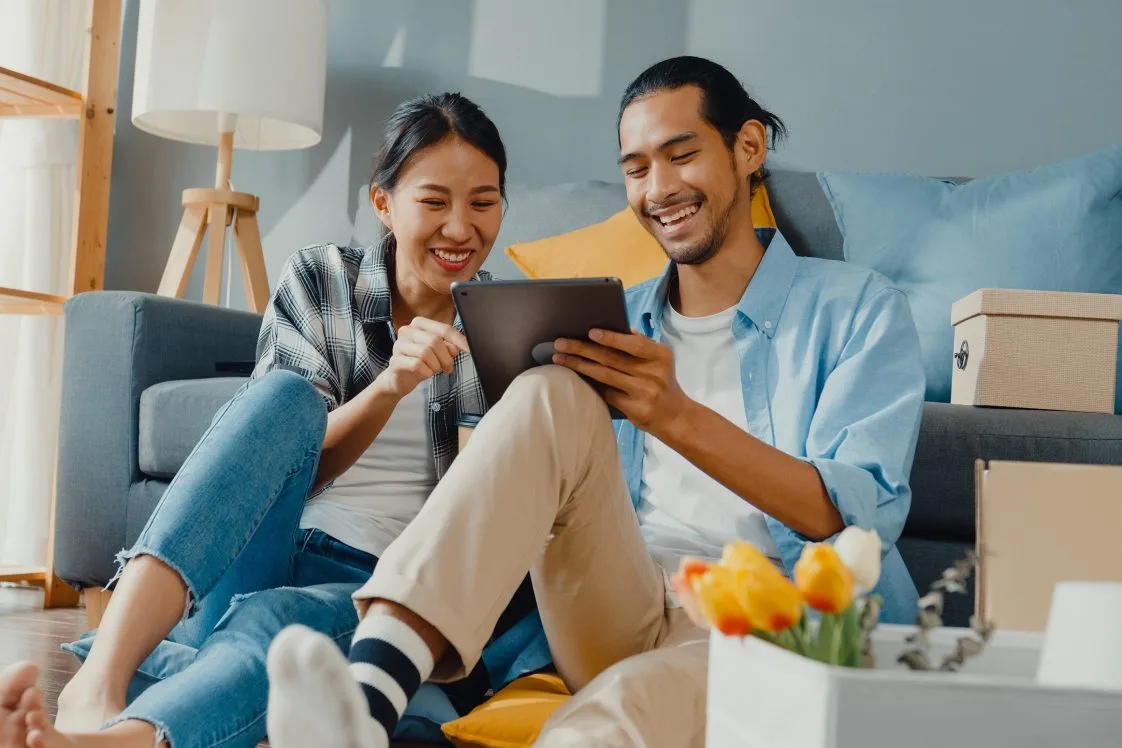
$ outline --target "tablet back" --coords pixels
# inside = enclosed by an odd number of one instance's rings
[[[629,329],[622,284],[616,277],[548,280],[518,280],[458,283],[452,286],[453,298],[464,328],[488,406],[496,404],[515,377],[541,363],[548,363],[551,355],[548,345],[558,338],[586,339],[589,331],[595,328],[627,333]]]

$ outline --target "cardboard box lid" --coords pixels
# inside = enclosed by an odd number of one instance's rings
[[[955,325],[980,314],[995,315],[1053,317],[1122,321],[1122,294],[1107,294],[983,288],[953,303],[951,309],[951,324]]]
[[[1046,626],[1054,585],[1061,580],[1122,581],[1122,557],[1118,537],[1122,521],[1122,466],[990,461],[987,466],[980,460],[977,469],[977,535],[980,565],[977,589],[978,614],[1001,629],[1040,631]]]

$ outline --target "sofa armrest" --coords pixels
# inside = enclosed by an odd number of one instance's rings
[[[125,544],[129,487],[142,478],[138,464],[138,424],[140,396],[150,385],[171,380],[230,376],[216,368],[217,362],[254,361],[261,315],[136,292],[88,292],[73,297],[65,303],[65,346],[63,368],[55,530],[55,571],[61,578],[78,586],[102,585],[114,573],[114,556]]]
[[[1092,464],[1122,464],[1122,416],[1108,414],[990,408],[929,402],[925,404],[915,459],[910,481],[914,497],[905,533],[906,537],[973,543],[975,536],[975,459]]]

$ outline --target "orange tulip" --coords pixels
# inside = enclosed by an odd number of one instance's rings
[[[768,562],[768,566],[746,574],[740,587],[740,602],[748,617],[756,628],[769,633],[777,633],[789,629],[799,621],[803,613],[803,597],[795,585]]]
[[[712,565],[705,572],[687,575],[702,613],[721,633],[730,636],[740,636],[748,634],[752,629],[752,624],[741,602],[739,591],[744,584],[744,572],[739,572],[717,565]]]
[[[854,592],[854,582],[852,574],[844,564],[832,546],[823,544],[810,544],[805,547],[801,556],[794,568],[795,583],[810,607],[822,613],[831,614],[838,614],[846,610],[851,604]]]

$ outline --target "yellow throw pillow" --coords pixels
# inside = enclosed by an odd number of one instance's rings
[[[506,253],[528,278],[569,278],[614,276],[620,278],[626,288],[658,276],[666,266],[667,259],[657,241],[640,223],[629,207],[603,221],[568,233],[531,242],[517,243],[506,248]],[[772,228],[776,226],[766,188],[761,186],[752,197],[752,218],[755,228]]]
[[[516,679],[466,716],[441,725],[444,735],[458,748],[520,748],[532,745],[546,721],[571,696],[559,676],[554,674],[535,674]]]

